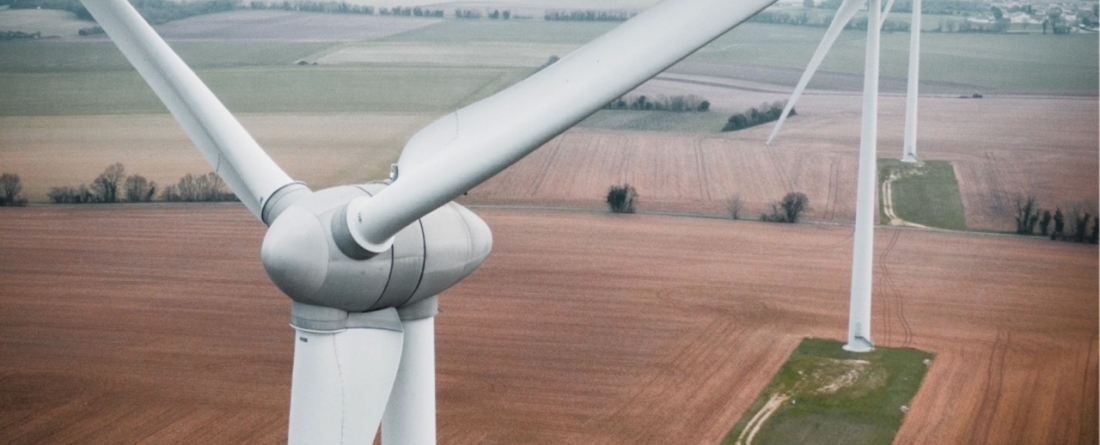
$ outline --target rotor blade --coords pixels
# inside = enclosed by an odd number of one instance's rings
[[[768,6],[776,0],[665,0],[516,85],[440,119],[420,131],[409,141],[399,160],[396,180],[374,197],[353,202],[347,209],[347,221],[356,242],[367,250],[385,249],[389,238],[403,227],[486,180],[599,109],[649,79]]]
[[[250,211],[259,219],[267,199],[277,190],[293,181],[264,151],[216,97],[156,33],[151,27],[126,0],[82,0],[86,8],[174,116],[211,166]]]
[[[879,23],[880,29],[884,25],[887,18],[891,10],[895,0],[888,0],[882,11]]]
[[[402,354],[403,335],[396,309],[388,309],[369,314],[397,329],[373,328],[350,328],[332,331],[320,331],[313,329],[296,329],[288,435],[288,444],[335,444],[352,443],[369,444],[375,437],[395,380]]]
[[[434,317],[411,320],[401,320],[404,331],[404,345],[396,379],[382,419],[381,428],[381,445],[434,445],[436,441],[436,399],[434,325]]]
[[[800,79],[785,107],[779,119],[776,123],[766,142],[768,145],[774,139],[782,125],[807,85],[827,54],[829,50],[845,27],[865,1],[862,0],[844,0],[838,9],[835,16]]]

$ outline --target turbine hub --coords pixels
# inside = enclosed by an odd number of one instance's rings
[[[484,221],[467,209],[453,202],[444,205],[398,232],[389,249],[369,257],[358,254],[338,245],[341,223],[348,203],[356,199],[368,199],[383,188],[384,184],[369,184],[362,186],[345,186],[323,190],[298,200],[275,219],[265,235],[261,254],[266,271],[274,283],[295,302],[353,312],[364,312],[382,309],[407,307],[439,294],[472,273],[487,257],[492,245],[492,234]]]

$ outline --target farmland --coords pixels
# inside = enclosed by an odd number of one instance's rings
[[[646,95],[701,94],[713,104],[711,113],[668,116],[602,111],[462,197],[494,230],[494,252],[479,271],[441,298],[444,313],[438,319],[439,443],[719,443],[803,337],[843,338],[845,328],[860,108],[861,34],[846,32],[824,69],[772,146],[763,144],[769,125],[725,134],[712,127],[731,112],[786,98],[823,29],[746,24],[637,90]],[[257,258],[264,228],[239,205],[149,205],[0,208],[0,358],[0,443],[275,443],[285,441],[292,338],[287,322],[288,301],[267,279]],[[1012,236],[880,228],[876,235],[873,339],[879,344],[935,351],[936,356],[895,443],[1097,443],[1097,247]],[[446,20],[373,38],[263,40],[255,29],[239,29],[237,40],[207,43],[179,28],[175,47],[287,173],[315,188],[382,178],[410,136],[433,119],[526,77],[547,58],[607,29],[610,24]],[[918,156],[952,165],[968,230],[1011,231],[1015,196],[1031,194],[1044,209],[1096,203],[1099,178],[1096,36],[1006,36],[927,34]],[[87,182],[114,161],[161,184],[210,170],[174,121],[110,45],[94,38],[0,44],[0,171],[20,174],[32,203],[41,204],[49,187]],[[640,211],[722,216],[731,195],[743,198],[750,219],[791,190],[810,196],[809,224],[791,225],[668,216],[603,214],[606,187],[625,182],[638,187]],[[905,36],[885,35],[878,158],[896,158],[901,153]],[[198,17],[190,26],[227,33]],[[959,99],[979,89],[985,99]],[[462,57],[440,56],[462,46]]]
[[[437,328],[440,444],[566,443],[718,444],[803,337],[844,338],[851,228],[655,216],[476,209],[494,230],[494,252],[477,273],[442,296]],[[273,443],[285,440],[293,337],[287,325],[288,300],[268,281],[257,258],[264,227],[237,204],[0,208],[0,274],[5,321],[0,324],[0,442],[9,443]],[[1097,248],[1016,237],[883,229],[877,232],[873,339],[881,345],[914,347],[937,354],[894,443],[1094,443],[1097,439]]]

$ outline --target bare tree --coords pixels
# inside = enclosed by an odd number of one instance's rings
[[[1062,238],[1064,229],[1064,216],[1061,211],[1060,208],[1056,208],[1056,211],[1053,217],[1054,225],[1055,223],[1054,229],[1050,235],[1052,240],[1054,240]]]
[[[809,199],[805,194],[798,192],[789,192],[780,203],[786,217],[786,222],[791,223],[796,223],[801,213],[808,208]]]
[[[1033,233],[1035,225],[1038,220],[1037,216],[1038,210],[1035,206],[1035,198],[1032,196],[1028,196],[1025,201],[1021,196],[1017,196],[1016,200],[1017,212],[1015,218],[1017,225],[1016,233],[1019,234],[1029,235]]]
[[[734,195],[728,199],[727,203],[727,207],[732,219],[736,220],[740,219],[740,213],[743,207],[743,203],[741,197],[738,195]]]
[[[116,163],[110,166],[92,182],[91,187],[99,202],[110,203],[117,202],[119,195],[118,193],[120,185],[126,176],[122,163]]]
[[[205,201],[230,201],[238,199],[233,193],[225,189],[225,184],[213,171],[205,175],[199,175],[187,174],[175,185],[166,186],[162,193],[162,199],[169,201],[200,202]]]
[[[0,206],[21,206],[26,205],[26,199],[21,198],[22,187],[20,177],[15,174],[3,173],[0,177]]]
[[[124,190],[127,200],[131,202],[148,202],[152,200],[156,190],[156,184],[139,175],[132,175],[127,177],[124,186]]]

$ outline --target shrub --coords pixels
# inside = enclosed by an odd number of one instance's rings
[[[637,197],[636,189],[628,184],[624,184],[621,186],[611,186],[607,194],[606,201],[613,213],[635,213],[634,202]]]

